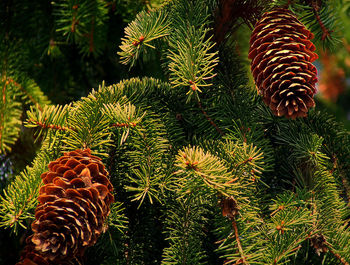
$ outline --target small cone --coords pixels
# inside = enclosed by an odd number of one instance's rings
[[[108,178],[108,174],[100,158],[91,155],[90,150],[78,150],[66,153],[55,161],[51,162],[48,166],[50,170],[41,175],[44,185],[40,188],[38,197],[39,203],[35,211],[35,219],[32,225],[33,234],[26,241],[27,245],[25,249],[22,261],[16,264],[28,265],[69,264],[83,256],[85,249],[94,244],[101,233],[104,232],[105,221],[110,211],[110,204],[115,200],[111,193],[113,188]]]
[[[315,47],[310,40],[314,36],[288,9],[277,8],[270,12],[265,13],[255,26],[250,39],[250,48],[248,57],[252,59],[251,64],[251,70],[256,84],[264,102],[268,105],[274,114],[278,116],[284,116],[288,118],[305,117],[309,109],[315,105],[313,97],[316,91],[315,84],[317,81],[317,72],[316,67],[311,63],[319,57],[314,53]]]

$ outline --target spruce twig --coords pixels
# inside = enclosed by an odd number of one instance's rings
[[[244,264],[249,265],[249,264],[246,260],[242,246],[240,242],[238,230],[237,225],[235,221],[235,217],[231,218],[233,228],[235,233],[235,237],[238,249],[240,253],[241,257],[238,264]]]
[[[38,101],[33,98],[32,95],[29,94],[23,87],[23,86],[18,83],[11,78],[6,79],[11,83],[12,83],[22,91],[30,100],[35,106],[36,104],[38,108],[41,112],[43,109],[41,105],[40,105]]]
[[[37,126],[43,129],[51,129],[61,131],[67,131],[71,130],[76,131],[76,129],[71,127],[62,126],[54,124],[45,124],[38,121],[32,120],[33,119],[29,119],[27,120],[28,124],[32,124]]]
[[[321,29],[323,33],[321,38],[323,42],[327,37],[332,37],[331,34],[333,31],[326,28],[318,12],[318,11],[320,8],[317,3],[316,1],[312,1],[311,7],[312,5],[313,12],[317,21],[320,26]]]
[[[328,248],[329,252],[333,254],[341,263],[341,264],[345,265],[349,265],[349,262],[348,262],[339,254],[332,250],[331,245],[329,242],[328,243],[326,239],[325,243],[328,247],[327,250]]]
[[[224,134],[224,133],[219,127],[211,118],[204,109],[202,105],[200,100],[198,98],[197,101],[198,106],[205,117],[216,130],[222,137]]]

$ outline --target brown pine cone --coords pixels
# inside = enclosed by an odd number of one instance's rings
[[[267,104],[275,115],[282,116],[289,118],[303,117],[307,116],[308,109],[315,105],[313,97],[316,91],[315,84],[317,81],[317,72],[316,67],[311,63],[319,57],[314,53],[315,47],[311,41],[313,35],[288,9],[277,8],[270,12],[265,13],[255,26],[250,39],[250,48],[248,57],[252,59],[251,64],[251,70],[256,84],[264,102]]]
[[[98,236],[105,230],[105,221],[110,211],[110,205],[114,200],[112,193],[113,188],[108,178],[108,174],[100,158],[92,155],[89,149],[86,150],[78,150],[66,153],[55,161],[51,162],[48,166],[49,170],[41,175],[44,185],[40,188],[38,197],[39,203],[35,211],[35,219],[32,225],[33,235],[27,238],[27,243],[22,260],[19,264],[26,264],[30,265],[37,264],[43,265],[54,264],[67,264],[82,257],[86,248],[96,243]]]

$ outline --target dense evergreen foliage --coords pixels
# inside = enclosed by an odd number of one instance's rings
[[[26,238],[30,233],[41,182],[40,175],[47,171],[47,165],[67,151],[89,148],[93,154],[102,158],[114,188],[115,201],[107,222],[109,229],[101,236],[96,245],[88,249],[81,260],[81,264],[350,264],[349,200],[350,192],[350,140],[348,130],[316,105],[305,118],[289,119],[274,116],[257,93],[249,68],[248,51],[251,30],[263,13],[277,6],[291,9],[315,35],[317,50],[338,48],[344,35],[341,18],[348,10],[346,1],[308,0],[287,1],[247,0],[170,0],[163,3],[141,1],[115,0],[19,1],[1,2],[1,58],[0,153],[3,164],[0,168],[1,193],[0,202],[1,247],[0,264],[13,264],[19,260]],[[126,25],[123,37],[121,30]]]

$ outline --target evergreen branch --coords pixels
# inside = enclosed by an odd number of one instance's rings
[[[339,260],[341,264],[344,264],[349,265],[349,264],[344,257],[334,251],[332,245],[328,242],[323,234],[315,234],[317,235],[311,238],[310,239],[311,243],[311,247],[312,245],[319,256],[321,252],[325,253],[329,251],[334,256]]]
[[[232,221],[232,225],[235,233],[235,237],[237,244],[238,249],[241,256],[241,259],[239,260],[237,260],[236,264],[249,264],[246,260],[246,258],[244,254],[244,252],[239,239],[238,229],[235,221],[233,217]]]
[[[103,106],[103,102],[99,101],[91,94],[86,98],[73,104],[71,113],[68,117],[68,125],[76,129],[70,132],[70,136],[63,141],[69,149],[84,149],[89,148],[101,156],[106,156],[107,154],[106,150],[111,144],[111,139],[109,129],[109,119],[102,113]]]
[[[28,118],[27,123],[28,125],[30,124],[35,125],[43,129],[51,129],[64,131],[75,130],[74,128],[66,127],[58,125],[50,124],[46,124],[38,122],[40,121],[36,121],[29,119]]]
[[[208,27],[211,22],[211,8],[214,9],[217,5],[216,1],[204,1],[206,2],[195,0],[186,1],[178,0],[172,0],[171,8],[171,12],[169,12],[169,18],[171,22],[171,27],[174,29],[181,29],[183,35],[177,36],[171,33],[170,37],[179,40],[186,35],[186,30],[185,32],[186,27],[194,26],[196,29],[202,26],[206,26]]]
[[[140,123],[143,118],[146,114],[146,111],[142,114],[139,113],[139,110],[136,110],[136,107],[129,102],[129,103],[122,106],[119,103],[115,104],[105,104],[104,106],[103,113],[107,116],[108,116],[113,125],[110,126],[119,127],[134,127],[139,123]]]
[[[167,265],[184,264],[205,264],[206,253],[203,250],[203,246],[205,242],[203,229],[206,223],[205,213],[207,212],[203,206],[208,204],[208,199],[203,201],[193,196],[189,196],[183,200],[177,199],[168,203],[167,215],[165,223],[166,225],[166,233],[167,237],[166,239],[169,245],[169,246],[163,249],[163,259],[161,264]]]
[[[287,251],[290,253],[296,253],[302,246],[299,244],[301,243],[310,237],[309,236],[308,234],[306,237],[298,239],[293,245],[297,245],[297,246],[289,250],[288,250],[284,251],[281,255],[275,258],[273,262],[273,265],[277,265],[279,261],[283,259],[285,254],[287,254]]]
[[[321,40],[323,41],[328,37],[332,38],[331,37],[331,33],[334,31],[326,28],[326,27],[322,21],[318,12],[320,8],[318,5],[317,1],[313,0],[312,0],[311,5],[316,19],[323,33],[322,34]]]
[[[40,175],[45,171],[49,162],[57,157],[57,154],[48,151],[49,145],[47,139],[43,144],[31,167],[27,166],[25,170],[15,177],[11,184],[4,191],[4,195],[0,197],[0,211],[1,215],[0,226],[4,226],[12,229],[13,232],[17,233],[20,227],[27,228],[28,220],[34,218],[33,213],[37,203],[37,198],[41,181]]]
[[[336,253],[331,249],[328,250],[338,259],[340,263],[345,265],[349,265],[350,263],[348,262],[342,257],[338,254]]]
[[[187,101],[194,95],[198,97],[197,93],[202,92],[200,88],[213,85],[208,81],[215,77],[214,68],[217,65],[218,61],[217,51],[213,52],[212,50],[215,45],[216,44],[211,42],[211,38],[206,38],[209,29],[202,26],[198,29],[191,25],[187,30],[187,35],[182,41],[178,40],[174,43],[170,42],[170,46],[168,58],[170,61],[169,65],[170,77],[170,83],[175,87],[181,86],[182,87],[189,87],[187,94],[188,96]],[[176,29],[175,32],[179,37],[182,33],[183,29]]]
[[[241,143],[236,143],[228,139],[224,143],[223,149],[227,152],[229,160],[232,164],[232,167],[236,170],[239,175],[240,181],[243,183],[249,183],[253,180],[246,177],[250,176],[250,175],[254,176],[253,183],[264,170],[264,166],[265,162],[263,161],[264,155],[261,150],[252,144],[246,144],[245,142]],[[242,174],[242,172],[246,172],[249,174]],[[243,178],[241,177],[246,176]]]
[[[124,213],[125,212],[125,208],[122,202],[114,202],[111,207],[111,211],[108,217],[108,222],[109,226],[113,227],[117,229],[122,233],[124,233],[127,228],[128,220]]]
[[[335,173],[334,164],[330,164],[327,156],[321,152],[324,139],[316,135],[312,135],[309,130],[301,129],[300,123],[296,128],[300,132],[296,138],[294,133],[290,122],[284,133],[289,139],[288,144],[285,137],[284,143],[292,148],[288,150],[291,152],[289,163],[294,163],[301,165],[300,176],[300,184],[305,188],[309,189],[313,199],[314,230],[317,230],[323,239],[328,238],[332,240],[331,244],[344,252],[346,258],[347,251],[343,242],[349,237],[348,233],[341,228],[347,215],[346,205],[342,198],[340,198],[339,191],[333,174]],[[318,238],[312,239],[317,253],[324,252],[324,242],[317,243]],[[323,126],[329,126],[324,123]]]
[[[216,193],[218,192],[225,196],[231,196],[235,197],[239,195],[237,190],[240,183],[232,182],[233,176],[226,167],[220,160],[220,159],[212,155],[208,152],[204,152],[203,148],[195,147],[187,147],[177,153],[175,165],[178,169],[174,174],[179,177],[174,184],[177,190],[179,190],[179,194],[183,194],[195,192],[200,192],[198,195],[202,193],[205,194]]]
[[[20,96],[13,83],[6,78],[2,78],[0,82],[1,91],[0,108],[0,154],[11,150],[11,147],[15,142],[19,134],[21,122],[20,118],[22,113],[21,108],[21,104],[17,101]]]
[[[47,96],[42,92],[40,88],[34,80],[24,77],[24,78],[17,80],[21,83],[19,83],[19,87],[24,96],[23,97],[25,101],[25,103],[38,106],[38,107],[40,111],[43,107],[43,106],[51,103]]]
[[[334,48],[336,44],[340,43],[340,32],[339,30],[341,22],[338,14],[338,10],[340,6],[340,1],[328,1],[326,5],[323,1],[313,0],[307,1],[294,1],[288,2],[289,8],[292,12],[296,13],[301,21],[315,34],[315,41],[321,42],[324,47],[330,49]],[[280,0],[276,2],[281,2],[286,4],[286,0]]]
[[[117,53],[119,54],[122,64],[130,64],[130,67],[134,66],[135,63],[142,53],[147,52],[147,49],[150,48],[155,49],[154,43],[158,39],[163,38],[169,34],[169,23],[167,20],[167,15],[164,11],[160,10],[158,11],[151,11],[148,13],[145,11],[139,13],[134,21],[129,24],[125,29],[125,36],[122,40],[120,47],[121,51]]]
[[[40,99],[40,104],[38,100],[21,85],[15,81],[11,78],[8,78],[9,82],[13,83],[16,87],[20,89],[23,94],[29,99],[31,103],[37,106],[40,111],[42,111],[42,107],[41,104],[49,104],[49,102],[47,98],[43,95],[39,88],[37,88],[37,92],[41,95],[39,95]]]
[[[178,108],[184,107],[179,99],[179,95],[174,91],[168,83],[152,78],[145,77],[141,79],[137,78],[133,78],[121,81],[120,83],[111,86],[101,87],[100,92],[92,92],[104,98],[103,102],[109,102],[112,104],[117,102],[121,105],[125,104],[129,102],[138,106],[142,106],[143,109],[151,110],[155,112],[162,112],[166,114],[160,117],[162,123],[166,128],[167,133],[166,137],[170,140],[173,147],[182,145],[184,140],[184,135],[183,128],[181,128],[177,115],[179,111]]]
[[[68,125],[68,121],[69,113],[71,109],[70,105],[59,106],[61,105],[54,106],[50,106],[46,105],[40,110],[32,106],[27,112],[28,119],[25,122],[25,126],[31,128],[38,128],[37,134],[40,135],[48,130],[54,130],[63,131],[67,132],[76,130],[76,128]]]
[[[122,106],[118,103],[113,105],[114,104],[104,104],[104,108],[102,111],[104,115],[109,118],[110,122],[113,123],[109,126],[120,128],[127,128],[127,130],[124,130],[122,135],[120,138],[120,146],[124,143],[129,134],[129,128],[133,128],[138,125],[142,120],[146,114],[146,111],[142,114],[138,113],[141,111],[135,109],[137,108],[129,102],[129,103]]]
[[[223,132],[218,126],[210,117],[207,113],[202,106],[201,101],[199,100],[197,100],[197,103],[203,114],[210,123],[222,137],[224,134]]]
[[[138,208],[140,208],[146,198],[147,198],[152,205],[156,201],[161,203],[161,198],[165,187],[164,182],[166,179],[168,174],[165,167],[166,162],[169,158],[169,143],[166,137],[165,129],[160,120],[156,115],[149,113],[145,116],[143,112],[140,116],[144,117],[142,122],[142,126],[135,127],[125,144],[127,151],[125,155],[126,165],[128,169],[125,173],[126,176],[124,189],[131,193],[132,201],[136,201],[139,203]]]
[[[91,54],[99,55],[102,51],[102,49],[105,45],[105,39],[107,34],[106,23],[105,23],[108,18],[108,8],[106,2],[101,0],[92,1],[86,0],[82,0],[78,2],[75,0],[69,0],[67,1],[58,1],[53,4],[53,13],[57,27],[56,32],[61,34],[66,37],[66,41],[76,43],[80,49],[81,52],[86,55]]]

